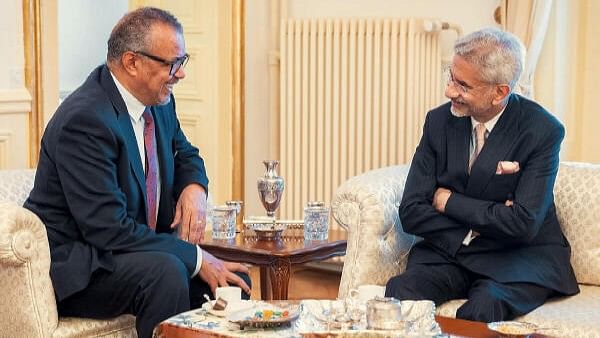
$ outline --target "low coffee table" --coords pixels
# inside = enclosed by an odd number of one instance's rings
[[[184,313],[159,324],[155,330],[155,338],[187,338],[210,337],[219,337],[223,338],[244,336],[243,331],[232,331],[230,335],[222,330],[218,331],[213,330],[187,326],[183,322],[181,317],[185,315]],[[446,317],[436,316],[435,318],[440,327],[443,334],[459,337],[484,338],[492,338],[499,337],[498,333],[488,329],[486,323],[458,319]],[[336,334],[325,332],[317,333],[303,333],[302,338],[317,338],[334,337]],[[550,337],[540,334],[534,334],[527,337],[530,338],[539,338]],[[297,304],[301,302],[296,300],[287,302],[289,304]],[[246,335],[256,336],[256,332],[249,331]],[[268,301],[273,304],[282,303],[277,301]],[[277,332],[273,330],[271,335],[277,336]]]
[[[461,337],[484,338],[493,338],[500,337],[498,333],[488,329],[486,323],[446,317],[436,316],[436,320],[440,326],[443,333]],[[527,338],[536,338],[551,337],[537,333],[536,334],[528,335]]]
[[[318,241],[305,241],[303,236],[291,235],[284,232],[280,239],[272,240],[263,240],[254,235],[248,235],[243,232],[237,234],[233,240],[222,240],[212,239],[210,231],[206,233],[205,240],[200,246],[205,250],[218,258],[229,261],[258,265],[260,269],[261,299],[266,300],[272,299],[281,300],[288,300],[288,286],[292,265],[302,264],[325,259],[345,254],[347,245],[347,234],[345,230],[330,230],[328,240]],[[271,288],[268,287],[267,279],[269,279]]]

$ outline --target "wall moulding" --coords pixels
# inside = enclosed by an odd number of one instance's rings
[[[32,98],[29,92],[25,87],[20,89],[0,89],[0,114],[28,114],[31,110]]]
[[[9,164],[8,158],[10,157],[9,152],[11,148],[11,144],[12,134],[11,132],[0,131],[0,168],[7,168]]]

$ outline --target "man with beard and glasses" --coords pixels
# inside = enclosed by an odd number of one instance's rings
[[[39,216],[46,226],[51,252],[51,276],[60,316],[108,318],[127,313],[136,315],[136,327],[139,337],[151,337],[154,325],[171,316],[199,306],[205,301],[203,294],[212,295],[216,287],[232,284],[242,287],[246,300],[250,293],[248,269],[240,264],[220,261],[196,245],[202,240],[205,226],[208,181],[203,161],[196,148],[189,143],[181,129],[175,110],[172,88],[185,76],[184,67],[189,57],[185,50],[182,25],[169,13],[160,9],[145,7],[126,14],[114,27],[108,41],[107,63],[95,69],[81,86],[65,99],[49,122],[43,136],[34,187],[24,206]]]
[[[518,39],[509,33],[490,28],[475,32],[456,40],[445,94],[451,101],[432,110],[427,114],[422,137],[413,158],[399,211],[404,231],[423,238],[409,253],[406,271],[387,282],[386,295],[403,300],[433,300],[437,305],[453,299],[467,298],[466,302],[455,313],[458,318],[487,322],[508,320],[527,313],[544,303],[549,297],[575,294],[579,291],[570,262],[570,247],[559,225],[553,199],[553,188],[558,169],[560,145],[564,136],[564,128],[558,120],[538,104],[512,92],[522,72],[524,61],[524,47]]]

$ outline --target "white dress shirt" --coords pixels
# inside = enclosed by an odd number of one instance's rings
[[[469,160],[475,155],[476,147],[476,137],[475,126],[480,123],[471,116],[472,129],[470,145],[470,153]],[[504,111],[506,107],[506,105],[495,117],[485,123],[484,124],[486,128],[485,139],[487,140],[488,135],[489,135],[497,122]],[[473,239],[478,236],[473,234],[473,230],[469,230],[468,234],[465,237],[462,243],[463,245],[468,246]]]
[[[125,103],[128,112],[130,116],[130,120],[133,128],[140,156],[140,158],[144,172],[146,168],[144,138],[144,127],[145,121],[142,116],[146,106],[143,104],[126,89],[111,72],[111,75],[116,85],[119,92]],[[195,276],[200,270],[202,262],[202,250],[197,244],[197,261],[196,268],[191,277]],[[159,208],[161,189],[161,178],[158,174],[157,181],[157,213]],[[158,172],[160,172],[160,162],[158,160],[157,165]],[[157,214],[152,216],[156,218]]]

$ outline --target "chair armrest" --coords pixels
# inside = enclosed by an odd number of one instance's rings
[[[0,327],[7,332],[11,332],[14,337],[49,337],[56,327],[58,322],[58,317],[53,289],[49,274],[50,264],[50,258],[48,241],[44,225],[37,216],[28,210],[11,202],[1,202],[0,207],[0,270],[0,290],[4,291],[0,298]]]
[[[403,232],[398,213],[398,207],[401,200],[408,171],[410,165],[400,165],[373,170],[354,177],[342,184],[337,190],[331,203],[333,218],[348,231],[348,243],[338,296],[342,298],[346,296],[351,289],[363,284],[372,284],[385,285],[390,278],[400,273],[405,268],[407,255],[410,249],[418,239],[414,236]]]

